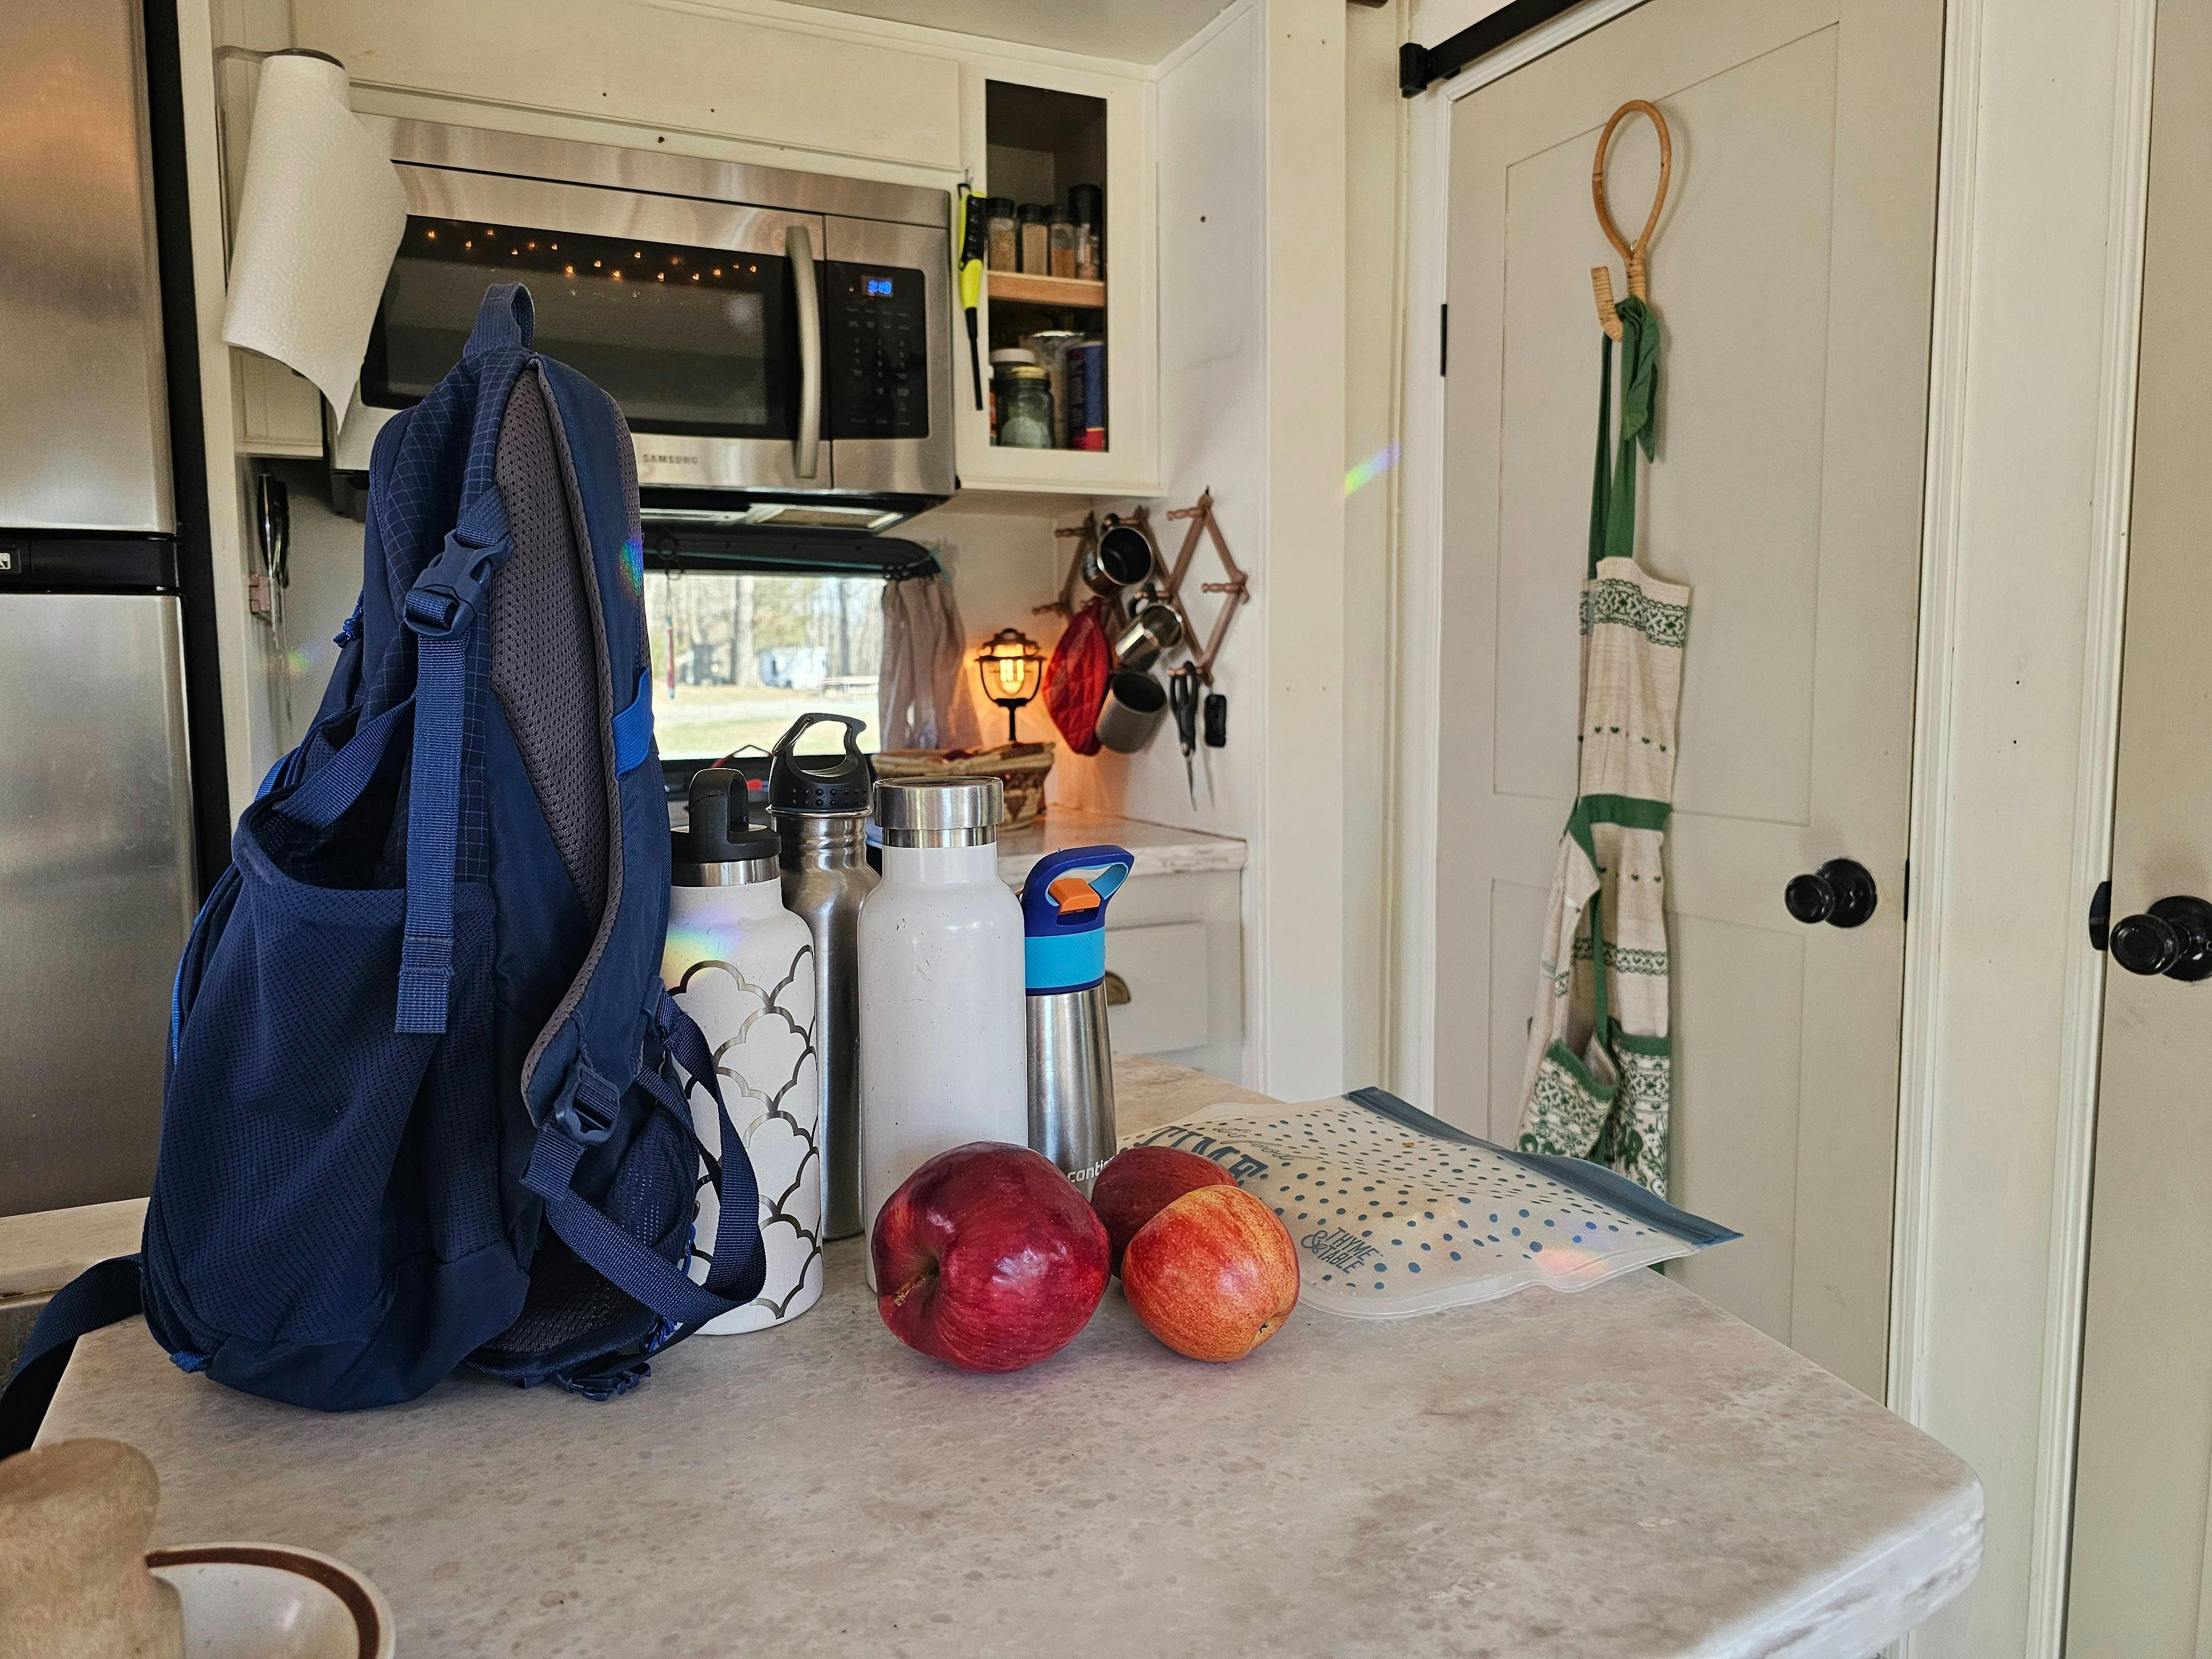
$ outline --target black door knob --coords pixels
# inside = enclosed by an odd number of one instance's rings
[[[1785,889],[1785,905],[1792,918],[1808,925],[1826,922],[1837,927],[1851,928],[1863,924],[1875,910],[1878,895],[1873,877],[1861,864],[1846,857],[1829,860],[1814,872],[1801,874],[1790,880]]]
[[[2127,916],[2112,927],[2109,945],[2112,958],[2127,971],[2143,975],[2163,975],[2189,982],[2212,977],[2212,904],[2191,896],[2170,896],[2154,902],[2146,913]]]

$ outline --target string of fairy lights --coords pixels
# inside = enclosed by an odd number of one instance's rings
[[[641,283],[648,274],[658,283],[666,283],[672,274],[695,283],[759,274],[758,263],[730,258],[719,264],[702,264],[684,253],[656,245],[651,252],[635,244],[627,262],[610,249],[620,246],[602,241],[596,246],[611,250],[590,259],[588,266],[580,268],[580,251],[560,264],[562,276],[588,277],[596,271],[610,281]],[[541,251],[539,240],[489,225],[477,232],[474,222],[447,221],[442,243],[440,226],[424,226],[422,234],[424,241],[441,245],[427,252],[442,258],[461,258],[477,252],[479,239],[486,245],[479,258],[495,254],[503,244],[509,257],[521,260],[527,253],[542,255],[531,264],[550,264],[561,248],[561,242],[549,239]],[[665,268],[653,268],[665,254]],[[459,240],[459,253],[453,252],[454,240]]]

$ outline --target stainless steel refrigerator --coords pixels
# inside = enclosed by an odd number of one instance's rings
[[[8,0],[0,13],[0,1215],[144,1194],[156,1152],[170,980],[198,896],[186,736],[185,616],[171,450],[143,21],[137,0]]]

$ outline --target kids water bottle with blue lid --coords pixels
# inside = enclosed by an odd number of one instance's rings
[[[1107,902],[1129,876],[1133,856],[1121,848],[1103,845],[1060,850],[1041,858],[1026,878],[1023,896],[1026,1000],[1029,1146],[1053,1160],[1087,1196],[1097,1173],[1117,1150],[1107,1000],[1104,917]]]

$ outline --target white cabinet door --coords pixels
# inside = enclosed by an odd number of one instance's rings
[[[1679,1268],[1685,1282],[1873,1395],[1882,1392],[1886,1354],[1908,792],[1942,30],[1941,8],[1911,0],[1656,0],[1458,102],[1452,115],[1437,889],[1436,1109],[1510,1143],[1553,853],[1575,789],[1579,588],[1583,574],[1601,342],[1588,271],[1611,254],[1591,212],[1589,172],[1599,127],[1626,99],[1656,100],[1674,132],[1674,189],[1653,246],[1651,293],[1664,332],[1656,462],[1643,476],[1644,563],[1692,590],[1668,877],[1675,1064],[1671,1197],[1747,1235]],[[1782,904],[1788,879],[1841,854],[1872,871],[1881,896],[1872,920],[1850,932],[1793,922]],[[1657,171],[1654,131],[1634,119],[1615,142],[1612,176],[1615,217],[1640,225]]]
[[[2119,970],[2148,965],[2117,935],[2106,984],[2066,1650],[2069,1659],[2201,1659],[2212,1653],[2212,1305],[2205,1275],[2212,1259],[2212,1184],[2205,1176],[2205,1123],[2212,1065],[2212,984]],[[2202,412],[2212,351],[2197,313],[2212,243],[2212,131],[2203,118],[2212,93],[2212,8],[2185,3],[2159,8],[2121,713],[2111,873],[2112,917],[2124,920],[2172,895],[2212,898],[2212,686],[2204,672],[2204,618],[2212,603],[2205,526],[2212,521],[2212,472],[2204,463]]]

